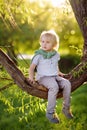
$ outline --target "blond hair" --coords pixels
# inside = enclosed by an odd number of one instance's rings
[[[57,50],[59,47],[59,36],[56,34],[54,30],[51,30],[47,31],[43,31],[40,36],[40,42],[43,36],[50,37],[51,42],[53,43],[54,47],[53,49]]]

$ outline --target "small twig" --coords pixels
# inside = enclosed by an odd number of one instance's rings
[[[0,80],[8,80],[12,81],[12,79],[11,78],[1,77],[0,76]]]
[[[10,83],[6,85],[1,88],[0,87],[0,91],[4,90],[10,87],[10,85],[11,87],[13,83]]]

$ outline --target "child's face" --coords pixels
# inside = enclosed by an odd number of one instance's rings
[[[53,45],[50,35],[49,37],[47,36],[42,36],[41,40],[40,41],[41,48],[45,51],[52,51],[54,47],[54,45]]]

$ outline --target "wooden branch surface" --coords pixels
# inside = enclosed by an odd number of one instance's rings
[[[46,88],[38,84],[39,83],[32,84],[27,80],[27,76],[26,78],[23,74],[14,63],[7,55],[8,54],[5,54],[0,48],[0,63],[7,71],[16,84],[22,89],[31,95],[34,96],[45,99],[47,99],[48,91]],[[80,63],[74,70],[69,73],[70,74],[65,75],[65,79],[66,78],[68,77],[72,85],[72,91],[74,91],[76,89],[82,84],[86,81],[87,81],[87,68],[84,67],[82,74],[80,74],[80,76],[76,78],[74,78],[73,73],[78,72],[81,67],[82,67],[84,63]],[[62,91],[60,90],[57,97],[60,98],[58,97],[62,97]]]

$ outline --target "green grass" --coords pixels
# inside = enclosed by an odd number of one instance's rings
[[[71,94],[72,99],[71,100],[71,105],[72,111],[74,115],[74,119],[71,120],[67,119],[66,118],[62,113],[61,111],[62,107],[62,99],[58,99],[56,108],[58,115],[60,119],[60,123],[59,124],[55,124],[51,123],[46,119],[45,114],[47,102],[48,101],[29,95],[20,89],[18,86],[14,85],[13,85],[9,88],[5,90],[0,92],[0,130],[87,130],[87,84],[85,84],[81,86]],[[13,82],[0,79],[0,87],[4,86],[4,85],[9,83],[7,82]],[[0,71],[0,78],[1,76],[5,77],[9,77],[7,73],[4,71]],[[20,67],[26,76],[27,74],[27,70],[29,69],[22,68],[22,65],[21,67]]]
[[[57,102],[57,112],[59,116],[60,120],[60,124],[53,124],[48,121],[45,116],[46,102],[47,104],[47,102],[41,99],[34,97],[31,96],[20,90],[17,86],[13,86],[13,87],[3,91],[3,92],[0,93],[0,130],[38,130],[61,130],[86,130],[87,128],[87,110],[86,112],[87,106],[87,98],[86,94],[87,90],[87,84],[86,84],[82,86],[74,92],[72,94],[72,98],[71,107],[74,115],[74,119],[73,120],[69,120],[65,118],[61,111],[62,107],[62,99],[58,99]]]

